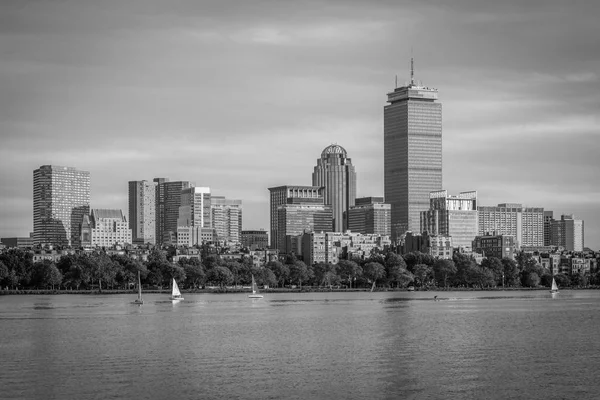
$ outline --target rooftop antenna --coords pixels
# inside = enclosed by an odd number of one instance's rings
[[[412,56],[411,59],[411,86],[414,86],[414,60]]]
[[[399,87],[398,86],[397,73],[395,76],[395,88]]]

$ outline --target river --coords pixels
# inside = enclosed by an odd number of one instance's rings
[[[554,296],[546,291],[469,292],[301,293],[266,294],[262,300],[249,300],[246,294],[184,294],[186,300],[173,304],[165,294],[147,295],[143,306],[132,305],[135,295],[0,295],[0,399],[382,399],[600,399],[600,381],[597,377],[600,364],[600,291],[563,291]]]

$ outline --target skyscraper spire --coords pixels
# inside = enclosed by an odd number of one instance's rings
[[[414,59],[415,58],[411,57],[411,86],[414,86]]]

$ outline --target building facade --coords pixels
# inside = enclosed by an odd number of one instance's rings
[[[584,221],[576,219],[571,213],[566,215],[561,215],[561,220],[553,220],[551,224],[551,237],[552,245],[563,247],[565,250],[579,252],[583,251],[584,245]]]
[[[212,226],[214,229],[217,241],[223,244],[235,246],[240,246],[242,237],[242,200],[227,199],[223,196],[211,196],[211,212]]]
[[[406,231],[418,232],[420,224],[420,212],[429,210],[429,192],[442,190],[442,105],[438,101],[438,90],[415,84],[411,67],[411,84],[396,89],[387,95],[389,104],[384,107],[384,192],[385,202],[391,204],[391,220],[392,238],[396,239]]]
[[[477,191],[462,192],[456,196],[448,195],[446,190],[430,192],[430,210],[421,212],[420,232],[428,232],[433,235],[446,236],[452,237],[452,242],[455,247],[459,247],[469,251],[478,232]]]
[[[294,250],[289,248],[288,237],[296,237],[306,232],[326,232],[330,230],[332,225],[332,211],[331,206],[317,203],[313,204],[301,202],[296,204],[292,203],[285,204],[278,206],[278,223],[276,248],[281,252],[285,253],[289,253]]]
[[[304,262],[308,265],[313,265],[317,263],[324,263],[337,264],[340,259],[364,259],[370,256],[371,252],[375,249],[383,250],[391,245],[391,241],[389,237],[375,234],[361,234],[348,231],[346,232],[307,232],[301,235],[301,252]]]
[[[280,237],[278,233],[279,227],[278,217],[279,213],[278,208],[282,205],[287,204],[291,199],[295,199],[301,202],[312,202],[318,204],[324,204],[324,187],[306,186],[277,186],[268,189],[270,193],[270,247],[273,249],[278,249],[277,244]]]
[[[478,206],[478,222],[479,224],[478,235],[485,235],[493,233],[501,235],[509,235],[515,238],[517,247],[528,246],[544,246],[544,212],[543,208],[533,207],[524,207],[518,203],[503,203],[496,206]]]
[[[116,209],[93,209],[89,215],[84,216],[81,226],[81,242],[82,246],[100,247],[111,247],[117,245],[121,245],[132,244],[132,231],[122,210]]]
[[[140,244],[156,244],[156,200],[156,192],[157,182],[141,181],[130,181],[128,189],[129,217],[129,227],[132,232],[132,237],[133,243]]]
[[[71,167],[45,165],[33,171],[33,237],[35,244],[48,244],[64,246],[80,246],[80,229],[84,216],[89,214],[90,206],[90,173]]]
[[[203,234],[207,235],[207,230],[212,231],[212,221],[211,198],[210,188],[206,187],[190,187],[181,191],[179,198],[179,210],[176,230],[177,234],[176,241],[177,245],[193,246],[202,244],[203,240]]]
[[[420,234],[415,234],[411,232],[407,232],[403,238],[403,243],[401,247],[403,254],[414,252],[419,252],[443,259],[452,259],[453,255],[453,247],[452,238],[448,236],[432,235],[427,232],[424,232]]]
[[[391,205],[383,202],[383,198],[378,197],[357,198],[354,206],[347,211],[347,229],[353,232],[365,234],[375,234],[389,236],[391,235]]]
[[[336,144],[332,144],[324,149],[314,168],[312,179],[313,186],[324,187],[324,204],[332,206],[333,220],[333,225],[331,229],[337,232],[341,232],[347,229],[347,222],[344,217],[349,208],[354,206],[356,195],[356,173],[350,158],[347,157],[347,152],[343,147]]]
[[[485,257],[506,258],[514,259],[515,247],[515,240],[513,236],[505,235],[485,235],[481,236],[477,236],[473,242],[473,252],[481,254]]]
[[[182,191],[196,186],[194,182],[186,181],[175,181],[171,182],[168,178],[155,178],[153,181],[157,183],[155,208],[156,212],[156,238],[157,244],[164,244],[171,241],[176,237],[179,214],[179,207],[182,205],[181,200]]]
[[[267,231],[261,230],[245,230],[241,232],[242,247],[247,248],[252,251],[262,249],[267,249],[269,244]]]

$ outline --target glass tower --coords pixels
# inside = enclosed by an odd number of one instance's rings
[[[399,87],[387,95],[389,104],[384,107],[384,186],[385,202],[391,204],[391,220],[392,236],[395,240],[406,231],[418,231],[420,227],[420,212],[429,209],[429,193],[442,189],[442,105],[438,101],[438,90],[415,84],[411,67],[411,82],[407,86]]]
[[[84,215],[88,215],[90,210],[90,173],[86,171],[81,171],[71,167],[45,165],[33,171],[33,205],[34,243],[39,244],[48,244],[64,246],[79,246],[81,242],[80,237],[80,230]]]

